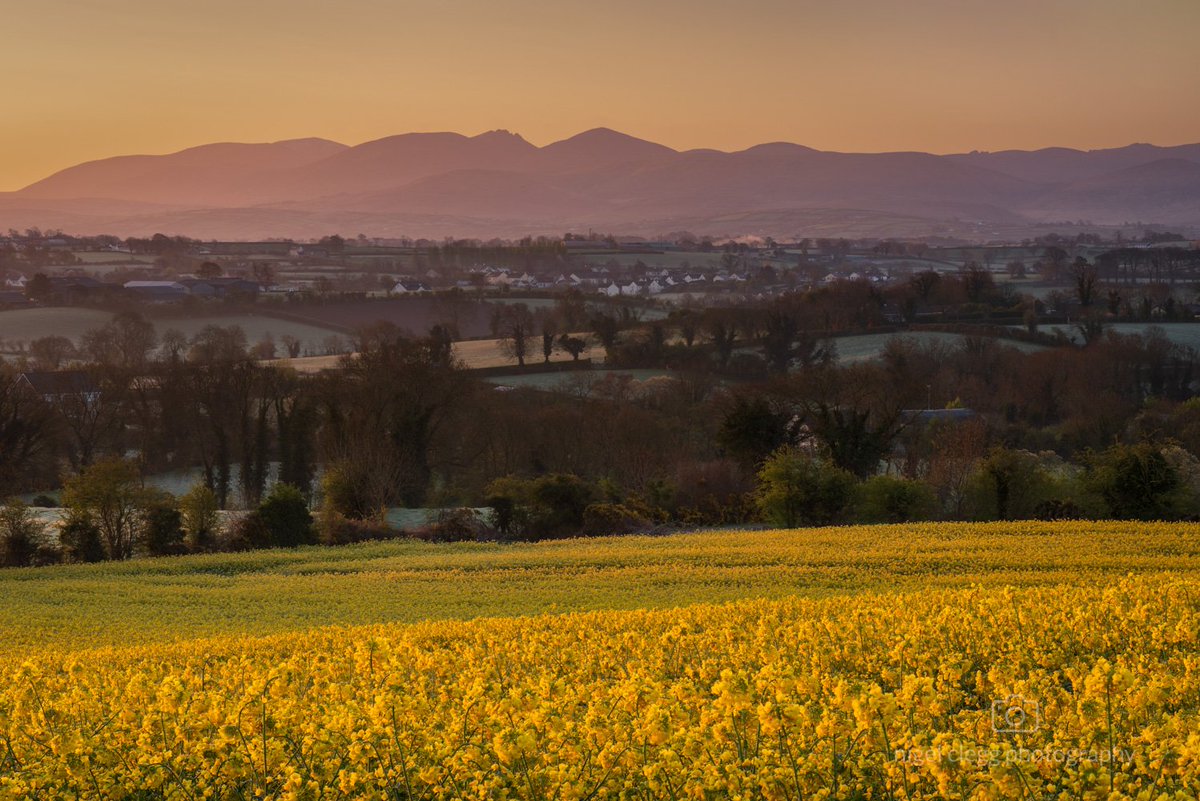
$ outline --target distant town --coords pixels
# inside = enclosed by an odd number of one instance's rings
[[[689,236],[667,241],[592,235],[510,241],[345,239],[335,235],[312,241],[201,241],[179,236],[119,239],[111,236],[78,236],[31,230],[0,236],[0,308],[18,308],[29,305],[89,305],[108,302],[191,303],[212,300],[282,300],[331,296],[396,297],[455,291],[500,294],[578,290],[588,295],[656,299],[669,304],[696,302],[726,304],[844,281],[862,281],[881,287],[907,281],[918,273],[983,269],[1016,292],[1052,297],[1058,287],[1070,295],[1071,269],[1079,259],[1095,266],[1098,280],[1186,285],[1199,279],[1195,242],[1179,234],[1149,230],[1136,240],[1088,234],[1065,237],[1054,234],[1017,243],[972,244],[918,241],[825,239],[723,241]]]

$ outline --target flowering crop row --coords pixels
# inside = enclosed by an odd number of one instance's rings
[[[666,609],[318,629],[263,638],[228,637],[138,648],[43,652],[0,664],[0,793],[16,798],[94,798],[673,799],[1194,798],[1200,773],[1200,581],[1186,575],[1146,575],[1015,589],[1000,583],[920,592],[859,594],[820,599],[764,599]]]
[[[991,524],[927,524],[847,527],[790,531],[709,532],[660,537],[617,537],[509,545],[467,543],[435,545],[411,541],[140,560],[118,563],[0,571],[0,630],[5,654],[147,644],[225,635],[268,635],[317,627],[615,609],[647,609],[752,598],[815,597],[859,591],[902,591],[999,583],[1021,586],[1107,581],[1129,573],[1164,572],[1200,577],[1200,524],[1006,522]]]

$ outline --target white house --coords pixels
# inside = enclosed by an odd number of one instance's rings
[[[408,295],[417,294],[426,294],[432,292],[431,288],[423,282],[412,280],[403,279],[396,282],[391,291],[392,294]]]

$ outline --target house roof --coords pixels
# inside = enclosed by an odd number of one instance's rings
[[[36,392],[44,397],[99,392],[99,387],[88,373],[80,370],[64,370],[62,371],[31,371],[23,373],[18,377],[18,381],[22,381],[26,383]]]

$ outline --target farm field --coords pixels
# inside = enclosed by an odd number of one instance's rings
[[[1149,329],[1156,328],[1161,329],[1172,342],[1187,347],[1200,349],[1200,324],[1196,323],[1171,322],[1157,323],[1136,323],[1123,322],[1109,324],[1106,329],[1119,334],[1137,334],[1144,335]],[[1040,330],[1047,332],[1062,331],[1069,337],[1080,340],[1080,331],[1073,326],[1057,326],[1042,326]]]
[[[227,326],[240,325],[246,333],[247,343],[254,344],[270,334],[279,345],[283,336],[290,334],[299,338],[306,350],[320,351],[325,339],[338,333],[330,329],[257,314],[198,315],[191,317],[147,315],[160,336],[169,329],[177,329],[190,338],[208,325]],[[95,309],[67,307],[0,310],[0,342],[26,342],[43,337],[54,335],[64,336],[78,343],[85,332],[103,326],[113,317],[112,313]]]
[[[494,384],[518,388],[530,388],[544,390],[568,390],[578,387],[585,387],[604,380],[607,376],[628,376],[636,382],[643,382],[654,378],[671,376],[671,370],[648,369],[593,370],[552,373],[530,373],[487,377],[487,381]]]
[[[878,358],[883,352],[888,342],[896,338],[902,338],[914,340],[922,344],[937,343],[952,347],[960,346],[967,337],[960,334],[941,332],[919,331],[915,332],[872,334],[834,338],[838,359],[843,362],[863,361]],[[1000,340],[1001,344],[1029,352],[1043,350],[1044,346],[1013,340]]]
[[[651,797],[836,798],[1186,798],[1200,777],[1196,722],[1200,706],[1200,525],[1008,523],[863,527],[574,540],[522,545],[392,543],[7,571],[0,575],[7,602],[0,623],[8,647],[0,662],[0,734],[8,745],[0,792],[8,797],[130,797],[437,798],[647,798]]]
[[[484,337],[490,335],[491,309],[485,304],[467,297],[456,302],[430,297],[404,297],[400,298],[379,298],[366,301],[334,301],[317,304],[290,304],[286,307],[289,316],[317,326],[327,326],[340,330],[350,330],[380,322],[388,322],[415,335],[424,335],[434,324],[453,321],[462,337]]]
[[[511,366],[517,370],[516,359],[505,353],[499,339],[460,340],[453,344],[454,355],[461,360],[467,369],[479,369]],[[309,373],[337,367],[342,356],[338,355],[324,355],[270,360],[271,363],[289,367],[303,373]],[[519,380],[544,378],[548,375],[563,378],[571,374],[529,374],[525,375],[507,376],[495,380],[500,383],[513,384],[509,379]],[[542,362],[539,338],[536,343],[531,343],[531,352],[527,359],[530,364]],[[557,350],[551,357],[551,362],[562,362],[571,360],[571,355]],[[581,358],[594,357],[593,349],[589,346],[581,353]]]
[[[241,315],[212,315],[197,317],[177,317],[149,318],[160,334],[174,328],[190,338],[207,326],[212,325],[225,327],[238,326],[245,330],[247,342],[252,345],[270,335],[275,340],[277,347],[282,348],[281,338],[286,335],[295,336],[300,340],[305,351],[324,352],[323,342],[330,336],[337,336],[346,341],[347,337],[334,330],[265,315],[245,314]]]
[[[86,331],[103,326],[111,319],[112,313],[93,309],[58,307],[15,309],[0,311],[0,341],[5,343],[22,342],[27,343],[32,340],[48,336],[57,335],[78,341]],[[9,349],[7,343],[3,349]]]

